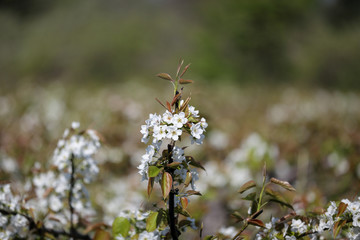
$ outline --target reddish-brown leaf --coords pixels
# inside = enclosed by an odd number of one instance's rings
[[[173,180],[169,172],[164,172],[161,181],[161,188],[163,196],[163,197],[165,200],[168,196],[172,188],[172,184]]]
[[[181,204],[181,206],[184,208],[182,209],[186,209],[188,205],[188,199],[186,197],[182,197],[180,198]]]
[[[154,178],[152,178],[150,177],[148,181],[148,185],[147,192],[149,198],[153,189],[154,182]]]
[[[292,191],[296,191],[296,190],[291,184],[286,181],[282,181],[275,178],[271,178],[270,180],[271,182],[280,186],[286,189],[287,190]]]
[[[202,194],[200,192],[192,190],[189,190],[185,193],[189,196],[193,195],[197,195],[201,196]]]
[[[92,239],[97,240],[110,240],[111,238],[110,232],[109,234],[107,231],[100,229],[98,229],[95,234],[94,238]]]
[[[185,79],[180,79],[179,82],[181,84],[189,84],[195,82],[193,80]]]
[[[172,81],[174,80],[172,78],[169,74],[165,73],[160,73],[156,75],[156,76],[165,80]]]
[[[247,222],[251,225],[259,226],[260,227],[264,228],[265,226],[264,224],[261,220],[257,219],[247,219]]]
[[[96,229],[98,229],[104,227],[109,227],[106,223],[102,222],[98,223],[92,224],[88,226],[87,226],[85,230],[84,229],[84,234],[87,234],[92,231]]]
[[[179,94],[175,95],[171,103],[171,107],[172,106],[181,98],[181,93],[177,93]]]
[[[170,103],[168,102],[166,102],[168,111],[171,112],[172,112]]]
[[[338,207],[338,212],[336,216],[338,217],[342,214],[343,214],[346,209],[348,205],[348,204],[343,203],[345,202],[341,202]]]
[[[179,77],[181,78],[186,72],[190,66],[192,64],[189,64],[185,66],[183,71]]]
[[[180,70],[184,62],[184,61],[185,60],[181,59],[180,58],[179,63],[176,75],[178,78]]]

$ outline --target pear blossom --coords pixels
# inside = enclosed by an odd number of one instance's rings
[[[360,227],[360,213],[357,213],[357,214],[353,216],[353,220],[352,225],[355,227]]]
[[[164,113],[162,118],[165,123],[170,124],[173,122],[173,117],[172,113],[167,110],[166,111],[165,113]]]
[[[199,139],[200,139],[202,134],[204,130],[202,129],[200,124],[198,122],[197,124],[193,124],[190,129],[191,130],[191,134],[194,138]]]
[[[189,107],[188,106],[189,112],[192,117],[199,117],[199,111],[194,109],[196,108],[192,106],[190,106]]]
[[[188,120],[185,116],[185,113],[183,112],[178,113],[180,114],[175,114],[172,119],[172,123],[175,127],[180,128],[182,128],[184,124],[186,124]]]
[[[155,126],[153,132],[154,130],[154,136],[153,134],[155,140],[159,141],[163,139],[167,136],[167,128],[169,127],[165,126]]]
[[[297,220],[293,219],[291,225],[291,230],[295,232],[297,232],[301,234],[305,233],[307,229],[307,228],[306,224],[299,219]]]
[[[73,130],[74,129],[78,129],[80,127],[80,123],[78,122],[72,122],[71,126]]]
[[[180,135],[182,134],[182,130],[179,129],[174,126],[169,126],[167,130],[168,131],[167,136],[167,138],[171,139],[175,141],[177,141],[178,140]]]

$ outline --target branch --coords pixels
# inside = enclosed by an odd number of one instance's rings
[[[74,186],[75,184],[75,180],[74,176],[75,172],[74,155],[72,153],[71,157],[70,162],[71,160],[71,172],[70,183],[70,187],[68,201],[69,206],[70,210],[70,233],[72,233],[75,229],[73,223],[73,219],[74,209],[72,205],[73,191]]]
[[[47,233],[52,235],[56,238],[60,236],[64,236],[70,238],[82,240],[91,240],[91,238],[89,235],[85,235],[78,232],[74,229],[70,233],[63,230],[56,230],[47,228],[42,225],[40,226],[36,223],[34,219],[29,216],[25,214],[14,211],[2,209],[0,209],[0,213],[7,216],[10,215],[20,215],[24,217],[28,220],[29,224],[29,230],[40,236],[44,236]]]
[[[176,227],[175,210],[174,212],[175,204],[175,195],[174,190],[172,185],[172,188],[169,194],[169,215],[170,229],[171,235],[173,240],[178,240],[178,232]],[[168,163],[170,164],[173,162],[172,155],[171,156],[174,146],[174,144],[168,144]],[[174,176],[174,169],[169,169],[168,171],[171,175],[172,179]]]

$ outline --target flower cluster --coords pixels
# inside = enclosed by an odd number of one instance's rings
[[[73,122],[71,128],[66,130],[62,139],[59,140],[52,159],[52,167],[47,172],[42,172],[39,163],[36,163],[33,169],[36,173],[32,180],[28,182],[26,189],[31,190],[31,182],[33,187],[33,191],[36,195],[26,193],[23,196],[13,195],[9,184],[0,184],[0,239],[23,239],[31,234],[35,235],[49,233],[55,236],[73,234],[84,237],[74,229],[75,224],[79,223],[81,219],[89,220],[90,217],[95,215],[91,205],[88,192],[84,184],[92,181],[99,171],[97,164],[92,158],[100,146],[100,140],[95,131],[91,130],[79,131],[79,123]],[[70,227],[71,231],[67,233],[64,229]]]
[[[114,234],[114,238],[117,240],[135,239],[148,240],[156,240],[161,239],[161,236],[165,236],[167,235],[169,231],[169,227],[167,227],[163,230],[157,229],[153,231],[149,232],[146,229],[146,220],[149,216],[150,212],[144,212],[137,210],[133,211],[125,210],[120,213],[117,219],[123,222],[127,222],[129,226],[129,230],[126,234],[125,238],[122,234]]]
[[[339,205],[332,201],[324,213],[317,217],[312,218],[298,217],[287,223],[281,223],[279,219],[273,217],[270,222],[265,224],[265,229],[256,235],[256,239],[278,239],[293,240],[297,239],[301,236],[308,236],[312,239],[322,239],[321,237],[332,232],[336,232],[340,233],[342,230],[342,234],[351,240],[355,240],[360,238],[360,201],[351,201],[347,199],[343,199]]]
[[[257,240],[264,239],[275,239],[294,240],[299,238],[297,237],[303,236],[311,230],[312,224],[308,224],[300,219],[293,219],[289,222],[281,223],[281,220],[277,218],[273,217],[272,217],[270,222],[265,224],[265,229],[261,232],[257,233],[256,238]],[[315,234],[308,234],[311,238],[312,239],[316,239],[316,238]]]
[[[0,208],[8,213],[14,213],[12,214],[2,214],[0,211],[0,239],[4,240],[20,238],[26,238],[29,228],[29,223],[27,219],[21,214],[20,215],[21,205],[19,196],[14,196],[11,191],[10,184],[0,185]]]
[[[186,132],[190,134],[190,139],[192,144],[196,143],[199,145],[203,143],[204,133],[208,125],[205,118],[199,116],[199,111],[195,109],[195,107],[188,105],[180,100],[178,109],[183,111],[177,111],[169,109],[162,115],[150,114],[148,119],[144,122],[147,124],[141,126],[142,142],[148,143],[151,138],[152,140],[151,144],[146,148],[146,154],[143,155],[141,163],[139,167],[139,173],[143,176],[143,180],[147,179],[148,166],[159,151],[164,140],[175,141],[181,140],[182,133]],[[174,161],[183,161],[176,156],[182,156],[185,160],[185,156],[174,153],[173,154]]]
[[[316,229],[319,233],[329,230],[333,229],[336,223],[340,220],[344,220],[350,223],[349,230],[348,228],[347,234],[349,239],[360,239],[360,201],[351,201],[347,199],[343,199],[340,204],[346,207],[341,215],[338,214],[340,206],[341,205],[337,206],[335,202],[331,202],[324,214],[320,216],[319,223]],[[357,199],[360,200],[360,198]]]
[[[123,235],[115,230],[114,239],[118,240],[128,240],[132,239],[151,240],[167,239],[170,230],[169,226],[158,226],[155,230],[148,232],[146,224],[147,219],[152,212],[150,211],[145,212],[138,210],[132,211],[126,210],[121,212],[115,221],[122,222],[118,225],[115,224],[115,229],[117,228],[120,230],[122,229],[120,228],[125,226],[129,228],[129,231]],[[180,231],[186,231],[186,228],[189,227],[195,230],[198,228],[195,225],[195,219],[188,217],[182,221],[186,222]],[[126,224],[123,223],[126,222]]]
[[[71,128],[65,130],[63,138],[59,140],[52,158],[52,170],[35,175],[32,181],[36,195],[36,198],[30,200],[26,203],[27,207],[33,209],[35,214],[39,216],[45,216],[44,224],[47,228],[54,229],[63,229],[70,221],[79,222],[80,218],[88,218],[94,215],[94,211],[91,206],[88,192],[84,184],[91,183],[99,172],[99,169],[95,161],[92,157],[98,150],[100,146],[100,140],[95,131],[93,130],[79,131],[79,123],[73,122]],[[72,212],[69,210],[71,204]]]

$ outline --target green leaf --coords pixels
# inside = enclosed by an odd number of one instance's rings
[[[212,235],[207,235],[209,236],[206,236],[205,235],[204,240],[214,240],[218,238]]]
[[[293,210],[294,210],[291,204],[287,203],[287,202],[276,199],[270,199],[269,201],[271,202],[275,202],[281,205],[282,206],[284,206],[289,208]]]
[[[244,192],[249,189],[256,187],[256,183],[252,180],[249,181],[242,185],[238,191],[240,194]]]
[[[244,219],[240,214],[239,212],[235,211],[235,212],[230,215],[234,217],[235,217],[237,222],[243,221]]]
[[[283,206],[285,206],[293,210],[294,210],[292,206],[281,196],[281,194],[275,191],[274,191],[268,187],[268,188],[265,189],[265,194],[266,194],[272,198],[269,201],[278,203]]]
[[[241,199],[251,201],[255,201],[256,197],[256,193],[254,192],[249,194],[243,198]]]
[[[157,229],[158,223],[157,218],[158,216],[158,212],[152,212],[148,217],[146,221],[146,231],[151,232],[152,232]]]
[[[333,232],[334,240],[340,232],[342,228],[346,223],[346,220],[341,220],[337,221],[334,225]]]
[[[130,223],[128,219],[123,217],[117,217],[114,221],[112,227],[112,231],[114,236],[120,234],[124,237],[126,238],[128,235],[130,228]]]
[[[296,191],[296,189],[289,183],[288,182],[279,180],[275,178],[271,178],[270,180],[271,182],[280,186],[287,190],[292,191]]]
[[[192,157],[190,156],[186,156],[186,161],[190,163],[189,164],[195,167],[203,169],[205,172],[205,168],[198,162]]]
[[[155,166],[149,166],[148,171],[149,178],[150,177],[155,177],[159,174],[162,169],[163,168],[159,168]]]
[[[192,222],[188,220],[181,220],[178,225],[179,228],[181,228],[185,226],[190,226]]]
[[[185,189],[186,188],[186,186],[187,188],[190,183],[192,179],[192,175],[191,172],[188,171],[186,174],[186,178],[184,184]]]
[[[177,213],[181,214],[186,217],[191,217],[190,213],[186,210],[179,206],[178,205],[175,209],[175,213]]]
[[[173,181],[171,176],[170,173],[166,172],[164,172],[161,181],[161,188],[164,200],[165,199],[166,199],[169,194],[171,189],[172,189],[172,183]]]

